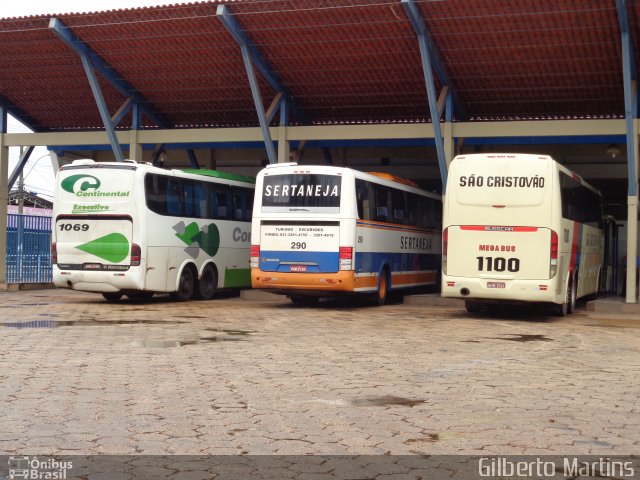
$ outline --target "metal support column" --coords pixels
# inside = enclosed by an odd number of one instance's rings
[[[616,5],[621,35],[625,111],[628,178],[628,214],[627,242],[626,303],[637,303],[636,286],[636,269],[638,230],[638,181],[637,170],[638,138],[636,129],[637,109],[637,102],[636,69],[626,0],[616,0]]]
[[[5,135],[7,132],[7,110],[4,105],[0,105],[0,284],[6,284],[6,262],[7,240],[7,214],[8,192],[8,175],[9,147],[5,146]]]
[[[137,102],[133,102],[131,106],[132,122],[131,130],[129,132],[129,159],[141,162],[143,161],[143,157],[142,146],[139,142],[138,135],[141,125],[141,110]]]
[[[437,98],[429,48],[428,43],[428,32],[418,9],[413,0],[402,0],[402,4],[418,38],[419,46],[422,62],[423,73],[425,80],[430,114],[434,133],[434,137],[442,183],[442,190],[444,194],[446,188],[447,172],[447,167],[446,156],[443,137],[440,122],[440,117],[437,104]]]

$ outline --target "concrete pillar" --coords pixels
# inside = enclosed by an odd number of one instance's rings
[[[139,142],[138,135],[139,130],[133,129],[129,131],[129,159],[135,160],[139,162],[143,162],[143,153],[142,146]]]
[[[455,155],[455,144],[453,134],[453,124],[450,122],[444,122],[442,125],[445,155],[446,165],[448,171],[449,166]]]
[[[278,155],[277,159],[278,163],[285,163],[290,162],[290,143],[287,139],[287,125],[280,125],[278,128]]]

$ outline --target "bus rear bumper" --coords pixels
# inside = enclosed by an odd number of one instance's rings
[[[516,280],[482,279],[458,277],[449,277],[445,275],[442,281],[442,297],[470,300],[485,300],[503,302],[527,302],[562,303],[562,296],[555,291],[556,285],[555,279],[547,280]]]
[[[298,273],[264,272],[255,268],[251,270],[251,279],[252,287],[256,289],[264,289],[280,293],[293,292],[297,292],[301,293],[306,292],[353,292],[355,287],[354,272],[347,270],[334,273]]]
[[[124,290],[142,290],[144,286],[143,278],[138,278],[137,272],[128,271],[126,274],[113,272],[92,272],[68,270],[60,270],[54,266],[53,273],[53,282],[56,287],[69,288],[74,290],[91,292],[106,293],[118,292]]]

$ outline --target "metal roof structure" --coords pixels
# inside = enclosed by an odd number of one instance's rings
[[[292,113],[290,123],[317,125],[424,122],[430,120],[419,48],[412,25],[399,0],[246,0],[225,2],[207,2],[88,13],[0,19],[0,100],[35,131],[88,130],[104,128],[79,56],[50,29],[50,18],[57,18],[111,68],[117,78],[129,85],[145,106],[152,108],[169,128],[230,127],[259,125],[239,46],[215,14],[219,4],[224,4],[287,90],[303,119]],[[619,17],[615,0],[468,0],[414,1],[429,32],[439,68],[447,75],[455,97],[454,121],[625,118]],[[109,111],[117,111],[128,97],[99,75],[98,79]],[[638,44],[640,1],[626,5],[633,44]],[[276,93],[264,76],[257,76],[263,100],[267,106]],[[129,112],[117,126],[130,129],[132,118]],[[156,127],[158,123],[143,114],[142,127]]]

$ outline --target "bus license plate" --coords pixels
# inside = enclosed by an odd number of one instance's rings
[[[290,267],[290,272],[306,272],[307,270],[307,266],[303,265],[293,265],[291,266]]]
[[[504,282],[487,282],[487,288],[506,288],[506,283]]]
[[[83,265],[83,269],[86,270],[98,270],[102,269],[102,264],[98,263],[86,263]]]

